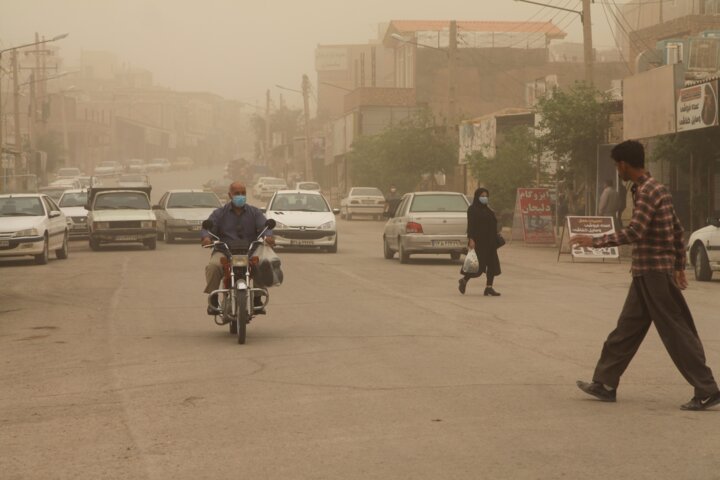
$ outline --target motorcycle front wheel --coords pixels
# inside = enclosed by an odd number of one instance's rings
[[[237,320],[236,324],[237,328],[237,334],[238,344],[245,344],[247,327],[249,318],[247,301],[248,303],[248,294],[246,290],[239,290],[236,295],[235,309],[234,316]]]

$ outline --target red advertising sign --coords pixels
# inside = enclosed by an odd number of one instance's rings
[[[520,188],[517,190],[516,213],[516,219],[520,213],[522,221],[523,236],[525,243],[544,244],[555,244],[555,234],[553,226],[553,219],[550,194],[547,188]]]

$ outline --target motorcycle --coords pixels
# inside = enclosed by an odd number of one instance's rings
[[[249,243],[245,242],[230,245],[222,241],[210,231],[213,227],[213,223],[206,219],[201,226],[214,238],[213,243],[203,246],[221,252],[224,256],[221,260],[224,273],[224,288],[213,291],[208,296],[208,305],[220,312],[214,318],[215,323],[220,326],[229,324],[230,333],[237,335],[238,344],[244,344],[246,340],[247,325],[254,316],[264,312],[269,302],[269,293],[267,287],[255,288],[254,274],[257,269],[258,257],[254,256],[254,252],[263,244],[263,238],[266,232],[274,228],[276,223],[272,218],[265,222],[265,227],[255,240]],[[213,297],[218,299],[218,305],[212,305]]]

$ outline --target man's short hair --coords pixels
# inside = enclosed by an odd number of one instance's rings
[[[645,164],[645,154],[643,145],[639,142],[634,140],[628,140],[616,145],[611,151],[611,158],[616,162],[624,162],[634,168],[644,168]]]

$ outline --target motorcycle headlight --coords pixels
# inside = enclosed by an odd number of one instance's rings
[[[27,229],[19,231],[17,231],[14,235],[15,237],[19,237],[36,236],[39,234],[38,230],[35,228],[30,228],[32,229]]]
[[[335,227],[335,222],[333,221],[329,221],[317,227],[320,230],[333,230]]]
[[[109,227],[109,222],[93,222],[93,229],[108,229]]]
[[[141,224],[141,228],[155,228],[156,224],[156,222],[154,221],[142,221]]]

